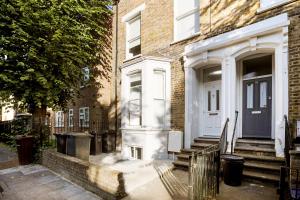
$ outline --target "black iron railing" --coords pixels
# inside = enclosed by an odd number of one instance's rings
[[[223,127],[221,135],[219,142],[219,147],[221,155],[226,153],[227,149],[228,141],[227,143],[228,128],[229,118],[227,118]]]
[[[233,150],[235,135],[236,130],[238,115],[238,111],[235,111],[235,122],[232,136],[231,141],[231,154],[233,154]]]
[[[289,151],[292,149],[291,134],[290,129],[290,125],[287,117],[285,114],[284,118],[285,122],[285,146],[284,151],[286,163],[286,167],[290,167],[290,155]]]
[[[300,169],[294,169],[287,167],[282,166],[280,172],[280,200],[284,200],[288,199],[295,200],[300,200],[300,185],[299,181]]]

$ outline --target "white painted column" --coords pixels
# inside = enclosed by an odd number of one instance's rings
[[[185,124],[184,143],[184,147],[186,148],[190,148],[191,143],[192,139],[192,130],[193,116],[192,118],[193,112],[193,94],[192,90],[193,86],[193,80],[194,74],[192,73],[195,73],[193,69],[189,67],[185,67],[185,121],[184,126]]]
[[[288,40],[287,35],[288,27],[284,27],[283,32],[284,32],[283,39],[283,43],[276,48],[275,51],[275,106],[274,110],[275,116],[275,148],[277,157],[284,157],[285,137],[285,130],[284,115],[288,115]]]
[[[224,97],[224,102],[222,110],[224,113],[222,120],[224,122],[228,116],[229,118],[228,131],[227,135],[228,147],[227,151],[230,151],[231,147],[231,141],[233,136],[233,132],[235,120],[236,100],[236,75],[237,77],[236,70],[236,62],[234,58],[232,57],[226,57],[224,61],[222,63],[222,93]]]

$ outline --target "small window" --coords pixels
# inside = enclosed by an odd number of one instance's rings
[[[129,112],[129,124],[132,126],[140,126],[141,124],[141,98],[142,92],[141,73],[140,72],[130,75],[130,95],[128,104]]]
[[[135,159],[135,160],[139,159],[140,161],[142,158],[142,148],[138,147],[130,147],[131,151],[131,158]]]
[[[63,111],[59,111],[55,113],[55,123],[56,127],[64,127],[64,115]]]
[[[82,127],[89,127],[89,107],[82,107],[84,108],[80,108],[79,111],[79,126]]]
[[[260,82],[260,107],[262,108],[266,108],[267,106],[267,82]]]
[[[68,123],[69,127],[73,127],[74,125],[74,114],[73,109],[69,109]]]
[[[138,16],[129,21],[127,25],[127,46],[127,58],[131,58],[137,55],[141,54],[141,18],[139,14]]]
[[[252,109],[253,107],[254,93],[253,89],[254,91],[254,85],[252,82],[251,84],[247,84],[247,107],[248,109]]]
[[[81,85],[79,86],[83,87],[87,85],[90,79],[90,69],[88,67],[84,67],[83,69],[82,67],[83,80],[82,78]]]
[[[200,23],[199,18],[199,0],[174,0],[174,36],[175,40],[180,40],[188,37],[191,36],[199,31],[199,27]]]

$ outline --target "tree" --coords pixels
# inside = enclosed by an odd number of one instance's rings
[[[13,97],[13,101],[19,102],[33,114],[33,123],[44,123],[46,112],[46,108],[65,107],[74,96],[78,94],[80,81],[82,78],[82,68],[88,66],[92,67],[95,76],[106,76],[110,70],[109,59],[109,53],[104,53],[110,51],[111,24],[112,22],[111,0],[1,0],[0,11],[0,94],[3,93],[2,98],[7,97]],[[98,71],[95,65],[102,64],[102,69]]]

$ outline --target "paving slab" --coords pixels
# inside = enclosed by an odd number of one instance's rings
[[[84,199],[93,200],[101,200],[101,198],[94,194],[73,183],[72,183],[56,174],[48,169],[40,165],[29,165],[25,166],[21,166],[4,170],[0,170],[0,184],[4,191],[0,199],[7,200],[73,200],[78,200]]]

